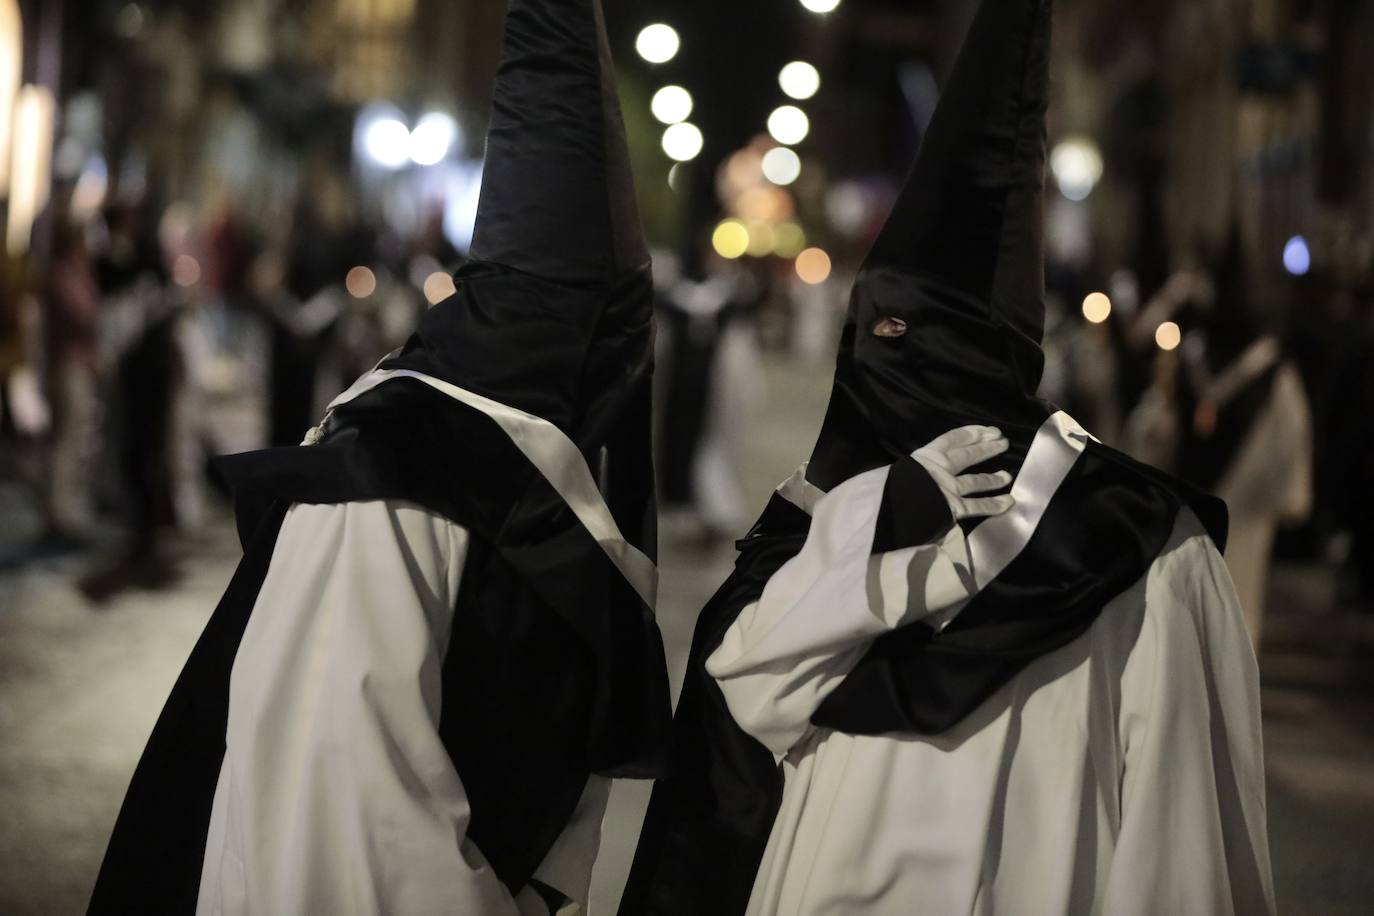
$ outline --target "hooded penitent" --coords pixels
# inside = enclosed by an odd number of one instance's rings
[[[472,257],[456,275],[456,294],[428,311],[411,341],[337,399],[309,446],[233,456],[219,466],[233,487],[245,559],[174,690],[132,784],[92,901],[92,912],[184,912],[194,908],[211,802],[224,751],[229,673],[288,505],[382,499],[414,502],[466,528],[472,537],[443,674],[445,695],[440,732],[462,778],[472,811],[469,837],[512,891],[524,886],[571,816],[590,775],[645,777],[656,774],[671,714],[664,656],[653,614],[655,518],[649,436],[653,339],[651,266],[640,228],[599,0],[512,0],[495,95]]]
[[[1181,316],[1181,323],[1196,325],[1203,347],[1185,347],[1182,383],[1178,395],[1180,441],[1176,463],[1179,474],[1196,486],[1212,490],[1222,483],[1259,417],[1269,403],[1283,353],[1277,339],[1269,335],[1250,292],[1240,227],[1235,225],[1222,255],[1211,259],[1212,300],[1206,309],[1195,309],[1195,316]]]
[[[929,526],[908,517],[920,500],[903,485],[924,475],[900,473],[910,453],[951,429],[968,424],[996,425],[1011,439],[1011,449],[992,464],[1014,473],[1017,505],[1008,515],[965,526],[978,592],[943,630],[917,624],[881,637],[814,715],[812,724],[854,734],[940,734],[962,720],[1035,659],[1067,645],[1090,627],[1108,603],[1143,576],[1166,543],[1181,508],[1191,506],[1220,543],[1226,528],[1225,506],[1096,442],[1070,418],[1036,396],[1043,364],[1040,342],[1044,320],[1042,223],[1052,0],[984,0],[946,87],[905,190],[856,282],[839,352],[832,398],[806,477],[824,491],[870,469],[894,464],[875,529],[874,553],[912,546],[930,534]],[[622,914],[743,913],[782,791],[772,755],[737,727],[704,664],[738,614],[805,542],[811,517],[778,495],[743,542],[735,573],[701,613],[674,727],[672,775],[657,784],[622,908]]]

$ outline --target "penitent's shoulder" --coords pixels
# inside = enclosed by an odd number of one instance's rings
[[[1243,614],[1223,555],[1198,518],[1189,508],[1181,509],[1171,535],[1147,574],[1145,615],[1148,629],[1154,629],[1163,642],[1200,640],[1203,656],[1211,656],[1218,652],[1250,651],[1250,643],[1245,634]]]

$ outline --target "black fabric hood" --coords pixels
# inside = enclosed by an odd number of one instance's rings
[[[456,293],[430,310],[403,351],[381,367],[422,372],[553,423],[576,442],[595,472],[627,540],[654,555],[653,480],[650,452],[649,393],[654,360],[651,263],[640,225],[628,151],[599,0],[512,0],[506,24],[503,58],[497,77],[471,259],[455,274]]]
[[[951,427],[981,422],[1032,435],[1053,409],[1036,398],[1044,363],[1040,345],[1044,324],[1043,207],[1052,0],[985,0],[975,19],[924,140],[911,175],[855,284],[837,361],[835,388],[808,476],[824,489],[911,451]],[[892,337],[890,318],[905,326],[905,333]],[[884,322],[890,334],[875,333]]]

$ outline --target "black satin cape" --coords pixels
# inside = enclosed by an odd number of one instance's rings
[[[939,735],[988,701],[1031,662],[1076,640],[1092,626],[1109,602],[1143,577],[1167,542],[1181,509],[1191,508],[1219,547],[1224,548],[1227,522],[1224,504],[1108,448],[1091,441],[1061,484],[1027,546],[941,633],[919,623],[879,638],[847,678],[813,715],[813,725],[854,734]],[[810,516],[776,494],[740,548],[735,571],[703,610],[696,629],[684,686],[673,727],[670,774],[656,784],[620,912],[623,916],[728,915],[744,913],[782,794],[782,776],[769,751],[735,725],[721,692],[703,666],[743,607],[758,599],[770,577],[802,549],[810,526]],[[910,513],[909,498],[895,485],[902,477],[892,474],[879,516]],[[899,538],[882,549],[913,546]]]
[[[279,527],[289,504],[388,499],[414,502],[467,528],[472,537],[444,673],[444,701],[440,731],[462,777],[473,810],[469,835],[513,892],[524,885],[567,823],[591,774],[645,778],[658,774],[669,721],[668,688],[661,641],[652,613],[549,484],[489,417],[417,382],[395,379],[336,411],[330,434],[314,447],[269,450],[221,459],[217,465],[233,488],[245,556],[171,694],[129,788],[90,905],[91,914],[194,913],[213,798],[224,755],[231,667],[272,556]]]

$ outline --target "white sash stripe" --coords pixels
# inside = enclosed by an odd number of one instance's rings
[[[625,540],[607,506],[579,449],[561,430],[548,421],[427,375],[410,370],[379,370],[366,374],[330,403],[328,410],[332,411],[390,380],[401,378],[413,379],[483,413],[496,422],[567,504],[617,568],[651,610],[656,606],[657,568],[647,555]]]
[[[1024,550],[1041,521],[1050,502],[1082,453],[1091,436],[1067,414],[1061,411],[1051,416],[1039,430],[1011,490],[1016,505],[1004,515],[990,518],[977,527],[968,538],[969,555],[974,578],[978,591],[984,590]]]
[[[1025,548],[1041,522],[1050,502],[1092,438],[1072,417],[1061,411],[1051,416],[1039,430],[1010,492],[1017,502],[1006,514],[986,520],[969,535],[962,546],[968,552],[955,563],[972,577],[975,595],[983,590],[1005,570]],[[810,515],[814,515],[815,503],[822,494],[804,480],[804,467],[777,489],[778,494]],[[894,552],[891,567],[885,562],[878,568],[884,594],[905,595],[905,582],[897,582],[897,572],[911,557],[911,550]],[[967,605],[970,598],[929,617],[925,622],[939,631],[947,627]],[[951,542],[946,548],[952,551],[957,548]]]

